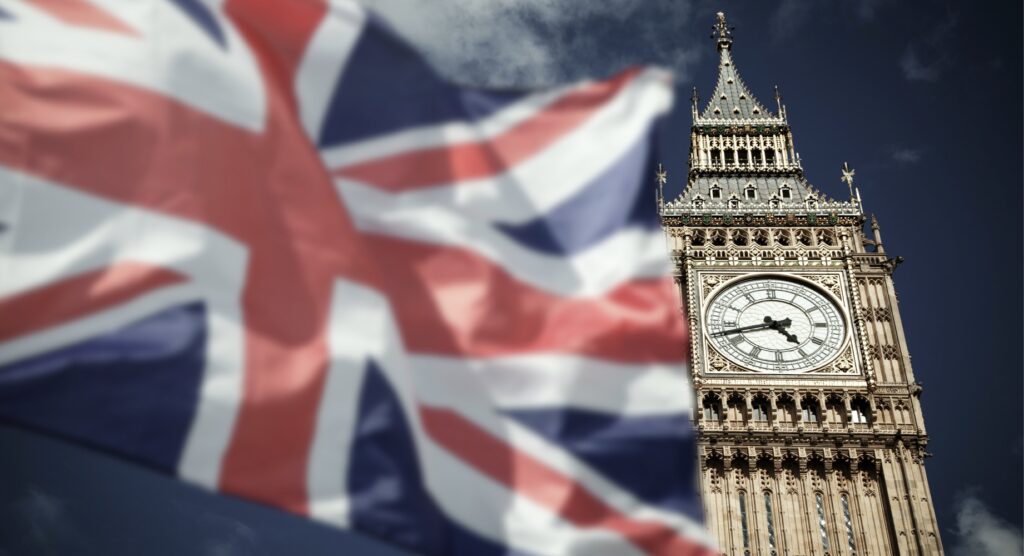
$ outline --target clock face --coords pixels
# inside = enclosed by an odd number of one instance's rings
[[[802,373],[820,367],[834,358],[844,343],[846,332],[845,320],[837,306],[827,297],[815,289],[798,282],[776,278],[760,278],[740,282],[725,289],[712,300],[708,308],[705,323],[705,333],[718,351],[738,365],[761,372],[784,373]]]

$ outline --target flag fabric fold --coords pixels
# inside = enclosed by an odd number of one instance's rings
[[[209,489],[254,500],[377,537],[421,554],[711,554],[700,520],[687,367],[688,339],[649,184],[655,125],[671,106],[671,79],[659,69],[641,69],[545,91],[488,92],[451,85],[374,16],[350,1],[194,0],[0,2],[0,419],[125,457]]]

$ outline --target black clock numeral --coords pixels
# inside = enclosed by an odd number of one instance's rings
[[[757,357],[761,351],[760,347],[754,346],[751,350],[749,354],[752,357]]]
[[[822,345],[824,342],[825,341],[816,337],[811,337],[811,342],[817,345]]]
[[[737,346],[741,343],[743,342],[744,338],[741,336],[734,336],[729,339],[729,341],[732,345]]]
[[[808,354],[801,348],[798,348],[798,352],[801,356],[802,357],[807,357]]]
[[[815,328],[816,327],[823,328],[828,326],[828,324],[826,323],[814,323]]]
[[[778,352],[775,352],[775,358],[776,362],[780,362],[778,363],[784,362],[783,355],[784,354],[780,351],[776,351]]]
[[[767,288],[766,293],[768,299],[776,299],[776,291],[773,289],[768,289]]]
[[[731,328],[736,326],[737,323],[734,321],[727,321],[722,323],[722,326]]]

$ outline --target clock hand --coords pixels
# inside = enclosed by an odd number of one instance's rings
[[[718,336],[722,336],[736,333],[746,331],[769,329],[773,326],[769,323],[764,324],[760,324],[747,326],[731,329],[721,331],[710,334],[713,337]]]
[[[775,330],[784,335],[789,343],[800,343],[796,335],[790,333],[786,330],[792,323],[791,319],[787,318],[780,321],[771,321],[770,328]]]

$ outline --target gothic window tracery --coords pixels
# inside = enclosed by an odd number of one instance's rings
[[[815,505],[818,521],[819,535],[823,549],[827,553],[830,548],[826,523],[824,498],[822,492],[815,492]]]
[[[750,544],[750,539],[747,512],[747,505],[746,492],[741,490],[738,494],[742,541],[745,554],[749,554]]]
[[[790,232],[785,229],[775,229],[772,234],[775,242],[776,243],[783,246],[787,246],[791,245],[791,239]]]
[[[812,397],[808,396],[801,401],[801,421],[805,423],[818,423],[820,420],[820,409],[818,401]]]
[[[861,397],[857,397],[851,400],[850,422],[854,424],[869,424],[870,414],[870,406],[867,400]]]
[[[796,241],[805,246],[811,246],[813,243],[812,235],[810,231],[805,229],[800,229],[795,231]]]
[[[758,229],[753,231],[753,242],[761,246],[768,246],[770,239],[769,234],[766,230],[762,229]]]
[[[791,424],[795,423],[797,419],[797,412],[796,405],[792,397],[787,394],[782,394],[777,400],[777,405],[780,411],[780,418],[784,423]]]
[[[725,246],[727,239],[726,232],[721,229],[716,229],[711,232],[710,239],[712,244],[716,246]]]
[[[753,421],[756,422],[767,423],[771,420],[770,417],[769,401],[762,395],[758,395],[752,402]]]
[[[741,229],[737,229],[732,232],[732,244],[739,246],[745,246],[748,244],[748,240],[749,236],[747,230]]]
[[[691,244],[695,246],[703,246],[706,241],[706,233],[702,230],[693,230],[691,237]]]
[[[829,424],[838,425],[844,424],[845,418],[845,410],[843,400],[837,396],[831,394],[826,401],[826,420]]]
[[[745,401],[743,397],[738,394],[732,394],[727,401],[727,417],[730,422],[734,424],[741,425],[745,424],[746,420]]]
[[[705,420],[717,423],[721,420],[721,402],[719,398],[716,394],[710,393],[705,395],[702,403],[704,416]]]

